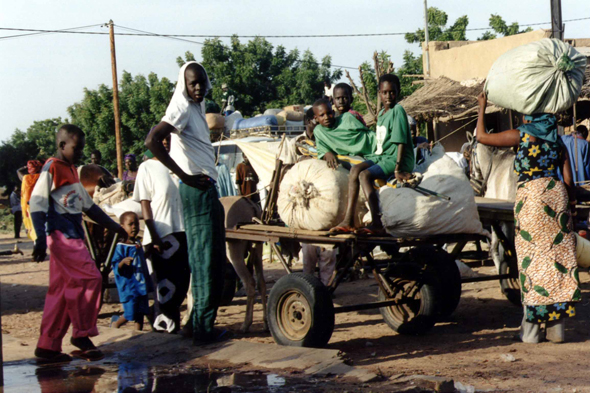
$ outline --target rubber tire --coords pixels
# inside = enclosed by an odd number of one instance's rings
[[[501,290],[504,296],[515,306],[522,307],[521,292],[517,277],[513,279],[501,279],[500,284]],[[500,259],[499,274],[508,274],[518,270],[518,263],[515,255],[512,260],[505,259],[504,248],[501,242],[498,242],[498,254]],[[514,239],[515,231],[514,224],[501,223],[502,232],[506,235],[508,239]]]
[[[438,281],[437,290],[437,299],[438,303],[437,310],[439,317],[442,319],[448,318],[456,309],[460,302],[462,290],[462,283],[460,270],[452,256],[447,252],[441,249],[432,248],[429,255],[430,260],[424,260],[429,261],[436,260],[431,265],[436,272]]]
[[[228,261],[225,266],[225,273],[223,290],[220,302],[220,306],[229,306],[233,300],[236,292],[239,280],[237,275],[234,269],[232,264]]]
[[[399,265],[390,270],[387,274],[390,281],[393,285],[393,280],[400,279],[411,281],[421,280],[423,283],[419,291],[420,297],[420,306],[417,315],[412,319],[405,321],[392,313],[390,307],[381,307],[379,310],[384,320],[390,328],[400,334],[409,335],[422,335],[428,332],[436,323],[438,316],[438,307],[436,299],[437,290],[436,279],[433,272],[427,273],[428,277],[424,277],[419,265],[414,263],[400,263]],[[379,288],[378,293],[378,300],[383,301],[388,300],[384,293]]]
[[[335,319],[334,308],[330,292],[327,287],[323,285],[319,279],[312,275],[298,272],[284,276],[277,281],[273,286],[268,299],[268,325],[273,338],[277,344],[286,346],[322,348],[326,346],[330,339],[334,329]],[[279,319],[280,307],[283,297],[293,291],[297,292],[303,296],[310,306],[311,318],[311,323],[308,331],[302,339],[294,339],[289,337],[283,332]]]

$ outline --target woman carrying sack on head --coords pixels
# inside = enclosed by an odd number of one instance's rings
[[[514,168],[518,175],[518,184],[514,211],[515,217],[515,242],[524,315],[519,336],[526,343],[538,343],[543,340],[542,323],[546,328],[546,339],[553,342],[565,342],[565,319],[575,315],[574,302],[581,301],[576,254],[576,241],[572,220],[572,212],[576,204],[569,156],[557,132],[557,120],[553,114],[535,114],[524,117],[524,124],[518,128],[498,133],[487,134],[485,124],[486,94],[479,95],[479,114],[476,135],[479,142],[493,147],[518,147]],[[564,181],[559,181],[558,168],[562,170]]]

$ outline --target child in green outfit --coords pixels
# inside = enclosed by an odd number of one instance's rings
[[[371,132],[353,115],[347,112],[335,118],[330,103],[322,99],[315,101],[313,106],[314,118],[318,124],[314,130],[314,135],[319,159],[325,160],[330,168],[335,169],[339,166],[339,162],[336,156],[341,155],[364,156],[373,152],[374,139],[375,135]]]
[[[349,178],[349,195],[346,215],[342,222],[330,230],[331,233],[349,233],[354,231],[354,217],[360,185],[361,185],[368,201],[372,218],[372,222],[368,227],[359,229],[354,232],[360,235],[381,235],[385,232],[382,224],[378,193],[373,186],[374,180],[379,179],[388,180],[394,173],[396,179],[401,182],[411,178],[411,173],[414,167],[414,156],[412,139],[405,110],[397,102],[400,90],[400,83],[398,77],[392,74],[385,74],[379,80],[379,93],[385,108],[380,112],[377,123],[375,147],[373,154],[365,155],[366,161],[352,167]]]

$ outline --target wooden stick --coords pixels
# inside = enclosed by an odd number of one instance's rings
[[[109,24],[110,47],[111,51],[112,78],[113,82],[113,104],[115,124],[116,150],[117,160],[118,176],[121,180],[123,177],[123,158],[121,140],[121,131],[119,107],[118,82],[117,77],[116,57],[115,48],[114,27],[114,23],[110,19]]]

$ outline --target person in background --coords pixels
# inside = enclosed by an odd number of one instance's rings
[[[194,302],[191,312],[192,326],[185,331],[192,331],[193,341],[195,345],[217,342],[230,338],[229,331],[214,328],[215,321],[222,296],[224,280],[224,263],[226,259],[225,230],[225,213],[215,188],[217,178],[214,149],[210,141],[210,135],[205,116],[204,98],[212,86],[206,71],[198,62],[191,61],[184,64],[179,71],[178,80],[173,96],[161,121],[147,136],[146,145],[156,158],[180,179],[180,192],[183,209],[185,231],[189,244],[189,260],[192,276],[192,291]],[[164,147],[163,140],[172,134],[170,154]]]
[[[155,311],[153,326],[155,330],[176,333],[180,328],[180,307],[185,299],[189,287],[190,277],[187,242],[182,215],[182,204],[179,189],[178,179],[156,158],[151,158],[142,163],[139,167],[133,194],[133,199],[141,204],[144,221],[147,230],[144,230],[143,242],[148,260],[148,265],[154,273],[156,286]],[[166,150],[170,151],[170,136],[163,140],[163,144]],[[152,155],[148,150],[145,155]]]
[[[340,115],[341,115],[347,112],[355,116],[366,128],[366,124],[361,114],[357,111],[350,109],[353,101],[353,91],[350,85],[344,83],[340,83],[334,86],[333,93],[333,99],[334,105],[338,111]]]
[[[573,176],[574,186],[590,180],[590,152],[589,143],[587,142],[588,130],[585,126],[580,125],[570,135],[562,135],[561,139],[567,150],[570,158],[570,164]],[[563,174],[560,170],[559,173],[559,177],[562,182],[564,178]]]
[[[324,98],[332,104],[333,102],[333,91],[334,87],[332,85],[330,80],[328,79],[327,78],[324,82]]]
[[[75,355],[86,360],[101,360],[104,356],[89,339],[99,334],[96,324],[101,301],[102,277],[84,242],[85,235],[82,224],[83,212],[96,223],[119,234],[123,240],[127,238],[127,233],[95,204],[80,182],[75,165],[80,161],[85,143],[85,134],[79,127],[69,124],[60,126],[56,134],[56,156],[47,160],[41,171],[29,202],[32,220],[37,235],[32,256],[34,262],[41,262],[46,258],[48,246],[50,251],[49,282],[35,356],[46,362],[63,362],[72,361],[71,357],[61,352],[63,339],[71,322],[73,326],[71,344],[79,348]]]
[[[153,291],[145,257],[141,244],[137,238],[140,229],[139,218],[135,212],[127,211],[120,216],[120,224],[127,234],[127,239],[117,243],[111,262],[120,301],[124,310],[122,316],[113,315],[111,319],[111,326],[117,329],[129,321],[133,321],[135,330],[142,331],[144,322],[144,316],[149,314],[148,294]]]
[[[91,164],[93,164],[101,166],[102,159],[102,155],[100,151],[99,150],[95,150],[91,153],[90,162],[91,160]]]
[[[20,233],[23,219],[21,203],[20,189],[17,184],[10,195],[10,201],[11,211],[13,215],[14,233],[14,239],[20,239]]]
[[[133,154],[127,154],[124,159],[124,161],[126,169],[123,174],[123,179],[120,180],[124,181],[135,181],[137,174],[138,166],[136,158],[137,157]]]
[[[412,137],[412,141],[415,148],[424,149],[429,149],[430,145],[427,138],[418,135],[417,127],[417,123],[415,119],[411,116],[407,114],[408,124],[409,124]]]
[[[35,185],[39,177],[43,164],[37,160],[30,160],[25,167],[19,169],[17,173],[21,182],[21,205],[24,224],[28,237],[35,242],[36,236],[30,214],[29,201]]]
[[[539,343],[545,338],[553,342],[565,342],[565,319],[575,316],[575,303],[581,300],[576,253],[576,241],[572,217],[576,203],[569,154],[557,132],[557,120],[553,114],[537,114],[525,116],[523,125],[517,128],[497,133],[487,134],[485,120],[487,96],[483,92],[478,96],[479,110],[476,135],[478,143],[498,147],[518,147],[513,169],[518,173],[518,183],[514,210],[516,235],[515,242],[524,314],[520,330],[521,341],[528,343]],[[558,166],[562,170],[564,181],[559,180],[557,170]],[[545,334],[541,331],[544,323]]]
[[[243,162],[239,163],[236,168],[236,182],[240,195],[245,196],[249,198],[257,204],[260,204],[260,197],[257,191],[257,186],[259,182],[259,179],[247,156],[243,153]]]

